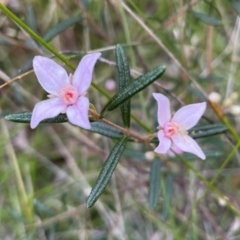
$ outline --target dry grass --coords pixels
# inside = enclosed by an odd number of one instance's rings
[[[51,46],[66,57],[76,66],[83,54],[101,50],[102,56],[95,69],[94,82],[113,96],[116,90],[108,90],[106,84],[109,79],[118,80],[115,64],[115,44],[122,44],[128,57],[133,78],[162,64],[167,65],[167,70],[163,78],[132,98],[132,113],[149,128],[155,130],[155,102],[152,97],[153,92],[165,93],[171,99],[172,109],[177,110],[181,105],[202,101],[210,95],[212,101],[220,100],[215,104],[209,104],[206,117],[215,123],[223,122],[233,127],[229,133],[201,139],[198,141],[207,155],[207,161],[202,161],[191,156],[184,155],[186,162],[161,156],[161,193],[156,210],[150,210],[148,204],[149,171],[151,164],[151,149],[136,143],[130,143],[115,171],[109,184],[92,209],[86,209],[85,201],[107,156],[114,144],[112,140],[80,129],[68,123],[58,124],[40,124],[36,130],[31,130],[28,124],[7,122],[3,117],[9,113],[32,110],[36,102],[46,98],[46,93],[40,87],[31,67],[32,58],[36,55],[53,56],[44,48],[2,12],[0,12],[0,109],[1,120],[0,161],[0,181],[1,185],[0,204],[0,239],[148,239],[152,240],[165,239],[193,240],[202,239],[239,239],[240,193],[240,160],[237,148],[239,141],[238,133],[240,129],[239,118],[240,114],[238,94],[240,85],[238,79],[240,24],[238,16],[230,2],[226,1],[204,1],[198,0],[186,1],[166,0],[134,1],[130,0],[82,1],[51,1],[10,0],[2,2],[40,36],[45,38],[49,31],[60,31],[48,41]],[[108,99],[92,87],[88,93],[91,102],[99,112]],[[106,118],[117,124],[122,125],[119,110],[107,113]],[[133,120],[130,127],[143,136],[148,133]],[[63,31],[59,30],[67,19],[74,22]],[[221,25],[208,25],[215,20],[221,20]],[[186,163],[190,164],[197,172],[192,171]],[[195,13],[204,13],[203,19]],[[212,16],[206,25],[207,16]],[[209,123],[204,118],[201,123]]]

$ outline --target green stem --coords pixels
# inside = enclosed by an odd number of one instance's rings
[[[131,114],[131,118],[137,123],[145,130],[148,132],[152,132],[152,130],[146,125],[139,120],[135,115]]]
[[[103,89],[96,84],[97,83],[92,82],[91,85],[99,92],[106,97],[106,98],[111,99],[111,95],[109,94]]]

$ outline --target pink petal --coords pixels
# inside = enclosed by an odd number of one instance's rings
[[[183,154],[183,151],[176,146],[177,145],[172,144],[171,149],[168,151],[167,155],[171,157],[174,157],[176,152],[178,154],[180,155]]]
[[[67,73],[64,68],[63,68],[52,60],[48,58],[40,56],[35,56],[33,60],[33,65],[34,71],[37,77],[39,82],[44,90],[51,94],[56,95],[63,85],[69,83],[69,79]]]
[[[91,127],[88,117],[89,101],[87,97],[80,97],[77,102],[77,103],[73,105],[68,107],[66,113],[68,118],[71,123],[85,129],[90,129]]]
[[[40,102],[35,105],[32,115],[30,125],[32,129],[36,127],[41,121],[48,118],[52,118],[56,116],[62,112],[66,109],[66,105],[62,102],[60,98],[50,98],[52,99],[45,100]]]
[[[170,107],[170,103],[168,99],[168,98],[161,94],[157,93],[153,93],[153,96],[156,100],[158,104],[158,122],[161,127],[164,127],[165,124],[170,121],[171,117]]]
[[[170,139],[165,137],[164,134],[163,130],[160,130],[158,133],[159,144],[157,148],[154,151],[160,154],[166,154],[170,149],[171,145],[171,141]]]
[[[174,115],[171,121],[176,123],[180,126],[182,126],[187,130],[191,128],[196,125],[205,111],[206,109],[206,102],[202,102],[204,103],[200,103],[187,105],[179,109]]]
[[[192,153],[196,155],[200,158],[204,160],[205,160],[206,157],[202,150],[199,146],[196,141],[187,135],[182,136],[182,135],[179,134],[173,138],[172,139],[173,143],[180,149],[185,152],[187,152]]]
[[[180,155],[183,154],[183,151],[175,145],[173,144],[171,148],[174,152]]]
[[[80,94],[84,93],[89,87],[91,83],[93,70],[95,64],[97,60],[101,55],[102,54],[98,52],[98,53],[89,54],[84,56],[78,66],[73,76],[73,84],[78,90]]]

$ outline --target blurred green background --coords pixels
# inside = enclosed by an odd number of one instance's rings
[[[161,163],[160,197],[156,208],[152,211],[148,205],[149,172],[154,155],[146,147],[136,143],[129,143],[107,187],[93,208],[87,210],[85,201],[115,141],[102,136],[84,131],[68,123],[58,124],[40,124],[35,130],[31,130],[28,124],[7,122],[3,117],[10,113],[32,110],[36,102],[45,99],[47,94],[40,86],[32,69],[32,60],[35,55],[54,56],[0,10],[0,85],[18,76],[16,81],[0,89],[0,191],[0,239],[138,239],[163,240],[178,239],[194,240],[201,239],[240,239],[240,194],[240,160],[239,153],[234,150],[236,143],[230,135],[218,135],[197,140],[208,157],[204,162],[190,154],[183,157],[198,171],[193,172],[176,158],[156,156]],[[123,46],[128,58],[133,79],[159,65],[166,65],[167,69],[163,77],[132,99],[132,113],[151,130],[156,132],[156,104],[152,96],[153,92],[163,93],[171,99],[172,110],[176,111],[181,105],[204,101],[204,97],[191,79],[197,82],[212,102],[218,104],[221,110],[229,120],[237,133],[240,129],[239,82],[240,4],[238,0],[221,1],[215,0],[151,0],[147,1],[133,0],[76,0],[70,1],[2,0],[0,3],[6,6],[20,19],[54,48],[76,66],[84,54],[97,51],[102,51],[102,57],[95,67],[93,81],[113,96],[117,89],[118,74],[115,64],[115,45],[119,43]],[[107,102],[107,98],[103,96],[94,88],[89,88],[88,97],[99,112]],[[224,197],[220,197],[200,180],[197,173],[201,173],[209,183],[213,178],[219,173],[214,185]],[[106,118],[122,126],[119,109],[107,114]],[[219,119],[210,106],[205,114],[213,123],[220,123]],[[148,133],[132,120],[130,127],[144,136]],[[227,162],[226,166],[218,172],[221,164]],[[226,206],[226,199],[230,202],[230,206]],[[208,123],[205,119],[202,124]]]

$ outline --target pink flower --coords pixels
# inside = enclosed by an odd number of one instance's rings
[[[89,101],[87,97],[85,97],[86,91],[89,87],[91,83],[93,70],[95,63],[102,53],[95,53],[93,54],[89,54],[83,57],[74,74],[68,76],[64,68],[63,68],[52,60],[48,58],[40,56],[36,56],[33,60],[33,68],[40,84],[44,90],[51,94],[47,96],[51,99],[42,101],[36,104],[33,110],[32,116],[30,124],[31,128],[36,128],[39,123],[44,119],[56,117],[59,113],[66,113],[68,118],[71,123],[80,127],[87,129],[91,128],[88,117]]]
[[[187,105],[181,108],[172,116],[170,110],[170,103],[167,97],[161,94],[153,93],[153,97],[157,100],[158,104],[158,118],[159,128],[158,126],[159,132],[158,131],[159,146],[154,151],[160,154],[166,154],[170,149],[174,150],[174,146],[183,151],[192,153],[196,155],[200,158],[204,160],[206,157],[202,150],[196,142],[196,141],[189,137],[187,131],[197,124],[197,123],[203,114],[206,109],[206,102],[194,104]]]

